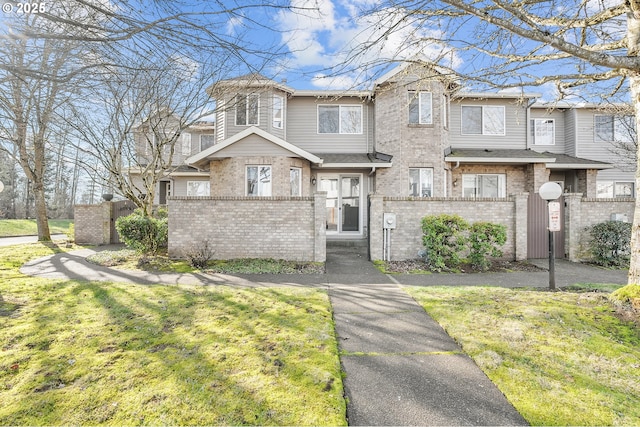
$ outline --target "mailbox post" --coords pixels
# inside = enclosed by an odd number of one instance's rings
[[[547,201],[549,218],[549,290],[556,290],[555,277],[555,251],[554,232],[561,230],[560,203],[555,200],[561,196],[562,192],[560,185],[554,182],[548,182],[540,186],[539,193],[542,198]]]

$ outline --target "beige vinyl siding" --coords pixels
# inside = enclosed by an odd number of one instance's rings
[[[343,97],[337,100],[327,100],[309,96],[299,97],[294,96],[288,100],[285,120],[287,132],[287,141],[311,153],[368,153],[373,145],[373,109],[371,104],[358,97]],[[318,105],[355,105],[362,106],[362,134],[318,134]]]
[[[565,131],[566,127],[565,122],[565,110],[554,110],[550,112],[547,109],[533,108],[530,111],[530,122],[536,119],[553,119],[555,126],[555,136],[553,145],[534,144],[534,138],[532,132],[531,123],[528,124],[528,132],[529,148],[536,151],[541,152],[547,152],[565,154]]]
[[[453,101],[450,106],[450,122],[449,135],[452,148],[465,148],[469,149],[478,148],[512,149],[523,149],[527,148],[527,130],[529,127],[527,124],[527,110],[525,105],[520,105],[516,100],[508,99],[464,99]],[[505,135],[463,135],[461,130],[462,128],[461,118],[462,114],[462,106],[505,106]]]

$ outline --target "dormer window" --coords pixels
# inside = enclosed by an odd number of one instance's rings
[[[242,126],[259,125],[259,94],[252,94],[246,95],[238,94],[235,99],[235,109],[236,113],[235,122],[236,126]]]

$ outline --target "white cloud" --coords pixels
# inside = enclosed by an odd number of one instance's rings
[[[332,87],[342,84],[341,88],[350,87],[358,84],[358,76],[371,74],[363,72],[363,68],[371,67],[386,61],[396,61],[409,58],[422,57],[444,61],[444,65],[456,67],[462,62],[457,55],[450,53],[446,47],[436,42],[444,36],[438,29],[417,27],[410,23],[404,24],[402,10],[389,8],[370,15],[361,14],[362,10],[375,6],[375,0],[335,0],[293,0],[292,4],[294,11],[281,12],[276,20],[280,29],[286,35],[282,38],[292,53],[293,66],[299,68],[330,70],[346,64],[353,69],[352,73],[332,79],[320,74],[313,80],[313,84],[319,87],[325,87],[331,82]]]

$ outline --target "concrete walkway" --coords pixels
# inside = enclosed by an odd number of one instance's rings
[[[89,249],[54,255],[26,263],[21,270],[25,274],[57,279],[100,280],[146,284],[179,284],[226,285],[248,287],[275,286],[310,286],[328,289],[341,353],[341,363],[346,374],[344,380],[349,425],[527,425],[525,421],[496,387],[443,329],[403,290],[403,286],[462,285],[548,286],[548,272],[526,272],[478,274],[383,275],[367,260],[366,248],[330,247],[327,255],[326,274],[310,275],[234,275],[208,274],[156,274],[139,271],[124,271],[90,265],[84,258],[95,251]],[[556,265],[558,287],[576,283],[626,283],[626,272],[605,270],[561,261]]]

